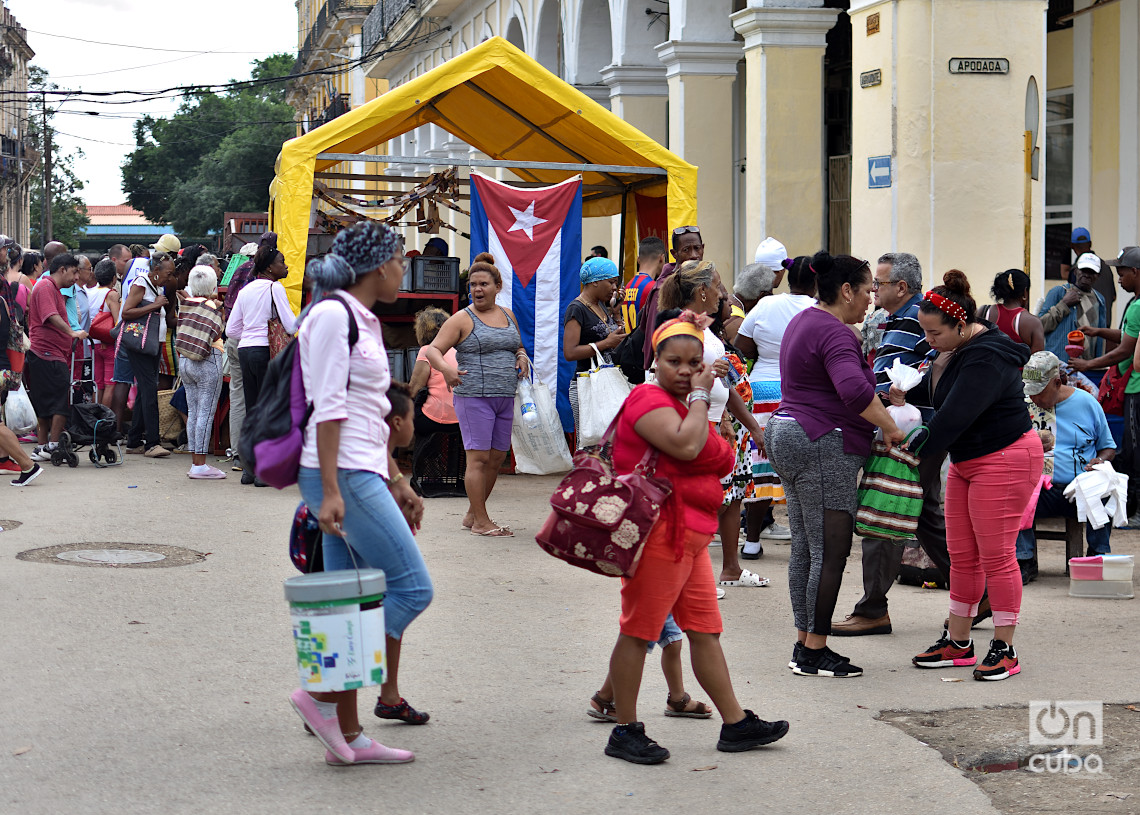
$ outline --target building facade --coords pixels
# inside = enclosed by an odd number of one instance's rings
[[[986,299],[995,274],[1008,268],[1028,268],[1037,296],[1072,263],[1068,240],[1072,227],[1087,226],[1102,257],[1114,257],[1121,246],[1140,242],[1139,0],[386,0],[372,4],[360,27],[361,73],[387,88],[404,83],[492,36],[503,36],[562,78],[700,168],[697,196],[706,256],[719,264],[726,279],[751,260],[754,248],[767,234],[781,239],[792,254],[809,254],[822,248],[871,258],[890,251],[911,251],[921,259],[930,285],[951,267],[966,270],[981,301]],[[390,142],[387,154],[438,157],[442,165],[471,155],[468,146],[432,124]],[[615,219],[587,219],[583,244],[617,246]],[[423,166],[388,165],[385,174],[423,174]],[[452,252],[464,256],[466,246],[458,240]]]
[[[30,197],[29,180],[40,158],[40,153],[27,137],[28,104],[26,96],[29,78],[28,65],[35,54],[26,41],[26,31],[4,5],[0,11],[1,34],[0,39],[0,232],[13,238],[24,247],[30,244]]]

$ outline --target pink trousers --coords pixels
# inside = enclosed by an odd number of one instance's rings
[[[988,587],[995,626],[1017,625],[1022,596],[1022,585],[1015,549],[1023,511],[1040,480],[1043,462],[1042,444],[1036,431],[1029,431],[1012,444],[992,454],[950,465],[947,485],[945,509],[947,544],[951,562],[949,611],[957,616],[972,617],[976,615],[981,598]]]

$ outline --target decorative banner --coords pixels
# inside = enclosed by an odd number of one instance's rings
[[[563,316],[571,301],[578,297],[582,251],[582,195],[580,175],[551,187],[519,189],[475,172],[471,173],[471,257],[490,251],[503,278],[503,288],[496,301],[514,312],[519,324],[523,344],[534,363],[536,376],[553,390],[564,430],[573,430],[573,417],[567,393],[577,365],[563,358]]]

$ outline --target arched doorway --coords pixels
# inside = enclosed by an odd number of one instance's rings
[[[548,70],[563,79],[566,73],[561,3],[557,0],[544,0],[539,14],[535,45],[535,58]]]
[[[520,19],[516,16],[512,16],[507,25],[505,37],[509,42],[517,47],[521,50],[526,51],[525,36]]]
[[[577,55],[575,76],[573,82],[578,85],[598,85],[602,83],[601,70],[613,62],[613,54],[610,9],[607,0],[584,0],[581,7],[577,35]]]

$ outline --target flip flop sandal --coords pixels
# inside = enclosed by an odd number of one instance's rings
[[[709,706],[702,702],[697,702],[695,709],[691,710],[687,709],[692,700],[690,694],[686,692],[680,701],[675,702],[670,700],[667,695],[667,705],[664,711],[664,715],[668,717],[679,717],[703,719],[707,719],[712,717],[713,711]]]
[[[606,700],[600,697],[597,692],[591,697],[591,702],[599,708],[589,707],[586,712],[588,716],[601,721],[617,723],[615,700]]]
[[[724,587],[763,587],[770,584],[770,579],[762,577],[744,568],[738,580],[726,581],[719,581],[718,585]]]
[[[477,532],[471,529],[471,534],[482,537],[514,537],[514,533],[509,526],[500,526],[481,532]]]
[[[424,725],[430,720],[430,714],[415,710],[402,697],[397,705],[387,705],[378,700],[374,710],[374,715],[379,718],[399,720],[411,725]]]

